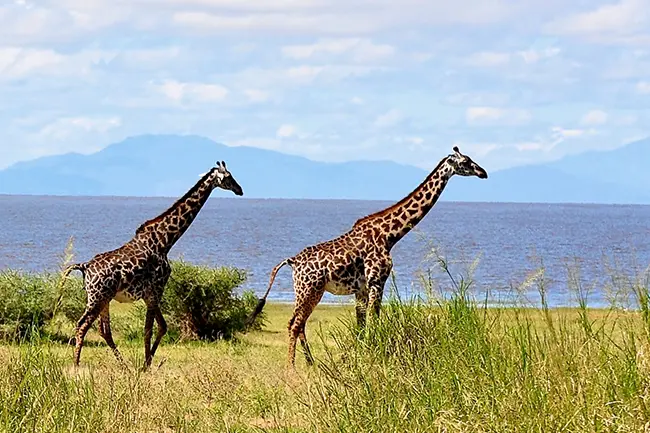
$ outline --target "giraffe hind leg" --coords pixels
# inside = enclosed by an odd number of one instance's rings
[[[301,330],[298,335],[299,338],[305,355],[307,364],[309,365],[313,365],[314,363],[314,359],[310,349],[306,338],[305,330],[305,326],[303,323],[303,326]]]
[[[291,366],[295,366],[295,352],[296,340],[300,339],[305,355],[306,360],[309,365],[313,364],[313,358],[307,342],[305,331],[306,323],[311,314],[323,295],[324,291],[322,288],[316,291],[308,289],[303,292],[296,290],[297,297],[293,315],[288,325],[289,335],[289,345],[288,362]]]
[[[84,339],[93,322],[98,318],[103,307],[99,304],[95,304],[87,307],[84,313],[78,322],[76,329],[75,336],[74,363],[77,367],[79,365],[80,357]]]

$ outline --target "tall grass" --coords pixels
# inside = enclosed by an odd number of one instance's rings
[[[545,301],[540,308],[489,308],[470,299],[470,280],[452,279],[453,293],[446,301],[416,298],[406,302],[393,298],[382,310],[381,317],[362,333],[351,319],[332,334],[333,345],[318,364],[321,372],[305,404],[314,429],[321,431],[406,432],[443,431],[574,431],[642,431],[650,426],[650,352],[645,307],[649,286],[634,284],[641,312],[595,311],[588,308],[588,297],[576,273],[571,284],[579,303],[575,310],[551,310]],[[535,273],[542,300],[546,299],[542,271]],[[445,260],[441,260],[441,268],[452,277]]]

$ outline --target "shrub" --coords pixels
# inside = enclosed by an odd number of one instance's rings
[[[182,340],[214,340],[222,338],[229,339],[237,332],[246,331],[246,318],[251,314],[257,303],[257,299],[252,292],[245,292],[239,297],[234,291],[247,280],[245,271],[234,268],[213,268],[191,265],[182,261],[173,261],[172,266],[172,275],[165,289],[162,305],[163,313],[168,319],[168,324],[171,331],[178,331]],[[249,329],[261,329],[262,317],[252,325]]]
[[[10,270],[0,272],[0,328],[0,337],[9,340],[28,338],[33,330],[40,330],[44,325],[47,319],[46,306],[44,301],[46,288],[41,279],[32,275],[26,275]]]
[[[85,309],[85,293],[82,288],[81,278],[71,278],[64,286],[60,285],[60,277],[57,273],[34,274],[8,270],[0,272],[0,338],[7,340],[29,339],[34,332],[41,332],[54,316],[60,313],[75,324]]]

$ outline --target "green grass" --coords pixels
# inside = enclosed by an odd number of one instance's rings
[[[321,432],[539,431],[604,432],[644,431],[650,423],[650,348],[647,323],[640,312],[580,309],[481,308],[460,294],[447,302],[413,303],[385,302],[381,316],[360,333],[354,325],[352,307],[319,305],[308,324],[307,333],[318,363],[310,369],[298,348],[296,372],[286,367],[287,341],[286,325],[292,306],[272,303],[266,306],[266,328],[229,341],[162,344],[150,372],[139,373],[143,352],[140,338],[124,338],[129,329],[143,326],[131,312],[134,306],[115,304],[112,309],[116,340],[130,367],[121,368],[94,329],[89,333],[79,369],[72,366],[72,347],[46,340],[0,347],[0,430],[13,432],[30,431],[55,432],[234,432],[238,431]],[[67,323],[60,332],[71,333],[72,325]]]

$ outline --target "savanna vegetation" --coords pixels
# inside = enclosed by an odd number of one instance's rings
[[[126,366],[119,365],[94,329],[89,333],[80,368],[73,368],[69,339],[84,302],[79,279],[71,279],[60,293],[56,275],[29,275],[6,271],[0,274],[0,324],[5,342],[0,347],[0,430],[10,432],[404,432],[510,432],[529,431],[606,432],[648,431],[650,424],[650,308],[646,278],[611,279],[634,300],[635,309],[591,309],[583,289],[575,288],[577,308],[553,309],[547,306],[542,269],[521,285],[537,288],[541,302],[535,307],[522,303],[497,307],[473,296],[470,278],[450,278],[445,297],[436,293],[428,279],[421,284],[430,292],[424,298],[400,299],[396,290],[384,304],[381,316],[370,321],[363,331],[356,327],[352,306],[319,305],[306,328],[317,363],[309,369],[299,351],[295,372],[286,366],[287,339],[286,326],[292,306],[269,303],[261,320],[247,331],[243,320],[256,304],[253,295],[240,292],[246,276],[239,270],[201,268],[177,262],[167,291],[165,309],[171,328],[149,371],[141,373],[143,312],[139,305],[112,305],[112,321],[116,341],[126,359]],[[451,277],[445,261],[440,261],[441,269]]]

